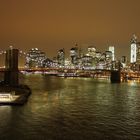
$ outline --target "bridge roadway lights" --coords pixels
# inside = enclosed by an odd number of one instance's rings
[[[120,83],[121,81],[121,72],[119,71],[111,71],[111,76],[110,77],[111,83]]]

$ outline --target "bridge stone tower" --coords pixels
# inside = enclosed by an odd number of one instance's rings
[[[17,49],[13,49],[11,45],[10,47],[7,51],[6,49],[5,65],[4,81],[5,84],[11,86],[17,86],[19,85],[18,76],[18,56],[19,50]]]
[[[121,81],[121,75],[120,71],[111,71],[111,79],[110,77],[111,83],[120,83]]]
[[[117,68],[118,67],[117,69],[119,70],[113,70],[112,68],[111,73],[110,79],[111,83],[120,83],[121,81],[121,64],[119,60],[118,64]]]

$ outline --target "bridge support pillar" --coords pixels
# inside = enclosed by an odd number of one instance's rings
[[[111,83],[120,83],[121,81],[121,72],[119,71],[111,71],[111,76],[110,77]]]
[[[18,68],[18,51],[19,53],[18,49],[15,49],[11,48],[6,51],[5,64],[5,68],[4,79],[4,83],[10,86],[17,86],[19,85],[18,76],[18,71],[19,73]]]

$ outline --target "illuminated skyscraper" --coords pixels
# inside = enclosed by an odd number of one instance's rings
[[[76,47],[72,48],[71,47],[70,54],[72,64],[76,64],[74,65],[78,64],[78,48]],[[76,46],[77,46],[77,45],[76,44]]]
[[[137,59],[136,57],[137,61],[137,64],[140,64],[140,42],[137,42]]]
[[[96,52],[96,58],[99,59],[101,58],[102,54],[101,52]]]
[[[122,56],[121,59],[121,63],[123,68],[125,68],[127,65],[127,57],[126,56]]]
[[[126,64],[127,62],[127,57],[126,56],[122,56],[121,59],[121,63],[122,63]]]
[[[92,65],[93,57],[91,56],[86,55],[81,58],[82,61],[82,65],[83,67],[88,69],[92,67]]]
[[[92,57],[93,58],[97,57],[96,56],[96,48],[93,46],[89,46],[88,49],[88,55]]]
[[[64,66],[65,64],[65,53],[64,49],[60,49],[58,52],[57,58],[58,62],[59,67],[60,66]]]
[[[42,63],[42,67],[49,68],[54,66],[53,63],[54,65],[53,61],[48,58],[47,58],[43,60]]]
[[[137,38],[134,34],[133,37],[131,40],[131,54],[130,61],[131,63],[135,63],[137,58]]]
[[[106,61],[112,61],[112,52],[110,51],[106,51],[105,53],[105,57]]]
[[[109,46],[109,51],[112,52],[112,61],[116,60],[115,59],[115,50],[114,46]]]
[[[46,58],[46,54],[38,49],[39,48],[33,48],[30,50],[29,51],[27,54],[26,59],[26,67],[31,68],[35,68],[42,67],[42,63]]]

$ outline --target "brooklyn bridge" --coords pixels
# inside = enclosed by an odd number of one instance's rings
[[[26,74],[39,74],[49,75],[65,77],[80,77],[97,78],[102,78],[111,79],[112,73],[113,72],[118,72],[119,74],[119,75],[115,73],[114,77],[120,77],[120,81],[135,80],[140,80],[140,71],[134,71],[129,69],[129,70],[124,69],[119,65],[120,66],[114,69],[91,69],[75,68],[71,68],[61,67],[63,68],[57,67],[48,67],[42,68],[44,67],[38,68],[39,67],[31,68],[30,68],[18,66],[18,69],[19,73]],[[20,59],[25,59],[26,55],[26,52],[22,51],[23,50],[18,50],[18,61],[20,61]],[[7,52],[5,51],[0,51],[0,57],[3,58],[4,61],[6,61],[5,58]],[[4,63],[6,64],[0,67],[0,72],[3,73],[7,70],[6,62]],[[111,65],[112,62],[111,61],[109,65]],[[14,49],[12,48],[11,48],[9,49]]]

